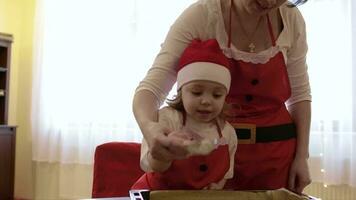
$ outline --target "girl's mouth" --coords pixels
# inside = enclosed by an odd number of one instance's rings
[[[202,110],[198,110],[197,112],[201,114],[205,114],[204,115],[212,113],[210,112],[212,111]]]

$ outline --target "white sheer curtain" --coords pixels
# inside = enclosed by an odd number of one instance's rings
[[[69,163],[91,163],[93,147],[101,143],[114,140],[127,141],[140,141],[141,135],[132,114],[131,105],[133,95],[135,88],[143,77],[156,55],[170,25],[173,21],[192,0],[171,2],[162,0],[148,1],[133,0],[127,1],[106,0],[102,1],[96,0],[40,0],[37,20],[36,57],[33,95],[34,97],[33,110],[34,160],[41,161],[59,161]]]
[[[157,0],[152,1],[140,0],[119,1],[114,0],[37,0],[34,60],[33,107],[32,118],[33,130],[33,159],[35,167],[35,199],[81,198],[90,196],[93,156],[95,148],[98,144],[110,141],[140,141],[142,136],[134,120],[131,108],[131,103],[135,88],[143,77],[153,61],[168,30],[170,25],[185,8],[195,0],[181,0],[177,1]]]
[[[93,153],[96,145],[110,141],[140,141],[141,135],[131,112],[131,102],[135,88],[150,66],[170,25],[183,9],[196,0],[181,0],[177,1],[157,0],[152,1],[142,0],[119,1],[115,0],[37,0],[35,46],[34,53],[33,114],[33,153],[36,199],[84,198],[90,196]],[[310,150],[312,175],[314,180],[328,184],[343,184],[356,185],[356,134],[352,129],[353,113],[352,98],[355,93],[352,84],[353,77],[351,53],[352,48],[351,19],[351,0],[309,0],[306,4],[300,7],[307,23],[309,48],[308,61],[313,97],[313,115]]]
[[[313,98],[313,105],[310,149],[310,159],[313,181],[321,182],[325,185],[346,184],[356,187],[356,133],[353,124],[355,115],[353,106],[354,98],[356,92],[351,82],[356,79],[352,64],[352,44],[352,11],[351,0],[311,0],[306,4],[300,7],[306,21],[309,47],[308,58],[308,62]]]

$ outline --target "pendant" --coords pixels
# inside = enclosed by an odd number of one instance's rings
[[[255,45],[252,43],[250,43],[248,47],[249,47],[249,51],[250,53],[254,53],[255,51]]]

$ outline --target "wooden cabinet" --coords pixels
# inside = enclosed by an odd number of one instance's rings
[[[14,189],[14,183],[15,151],[16,131],[16,127],[12,126],[2,125],[0,125],[0,199],[3,200],[13,199]]]
[[[0,33],[0,125],[3,124],[7,124],[8,122],[8,113],[9,93],[9,86],[10,68],[11,52],[12,36],[7,34]]]
[[[8,126],[9,85],[10,73],[11,47],[13,39],[11,35],[2,33],[0,33],[0,200],[4,200],[13,199],[14,195],[14,179],[15,157],[16,126]]]

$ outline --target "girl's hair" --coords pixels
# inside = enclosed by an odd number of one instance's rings
[[[167,99],[166,103],[171,107],[179,111],[184,111],[184,107],[182,99],[182,94],[181,90],[178,90],[176,95],[171,99]]]
[[[303,4],[307,2],[309,0],[288,0],[289,3],[288,4],[289,7],[295,7]]]
[[[182,89],[178,90],[176,95],[171,99],[167,99],[166,102],[169,106],[179,111],[183,112],[185,111],[182,99],[182,94],[181,90]],[[220,118],[225,119],[224,110],[225,112],[228,106],[225,102],[223,108],[219,116]]]

